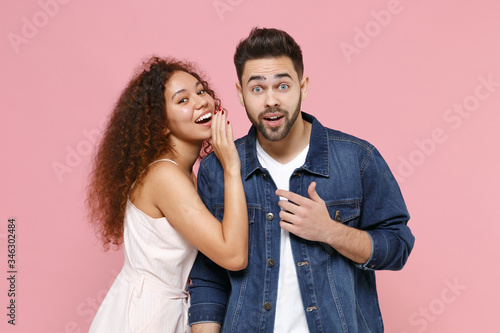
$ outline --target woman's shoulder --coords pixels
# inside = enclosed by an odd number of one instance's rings
[[[171,160],[164,159],[160,160],[157,160],[148,165],[147,169],[143,170],[142,176],[138,180],[134,188],[135,192],[141,192],[145,194],[151,194],[160,190],[168,190],[169,185],[172,185],[180,181],[181,183],[186,178],[184,173],[177,164]]]
[[[147,171],[131,193],[131,201],[138,207],[152,216],[156,217],[156,210],[160,201],[166,200],[172,203],[176,202],[182,197],[184,192],[191,193],[195,190],[192,182],[179,166],[171,162],[163,161],[150,165]],[[181,193],[180,189],[184,190]]]
[[[169,184],[174,183],[181,181],[190,180],[187,176],[179,166],[174,161],[165,159],[163,160],[158,160],[152,163],[148,168],[147,173],[145,176],[145,181],[150,182],[153,184],[160,184],[164,182],[168,182]]]

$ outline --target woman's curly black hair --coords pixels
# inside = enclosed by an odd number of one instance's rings
[[[93,165],[88,186],[87,201],[90,221],[93,225],[103,244],[105,251],[109,249],[111,244],[117,247],[123,242],[123,224],[125,209],[129,192],[134,181],[140,181],[146,173],[147,166],[162,155],[172,150],[167,132],[168,124],[166,116],[165,86],[172,74],[178,71],[183,71],[192,75],[201,82],[206,92],[214,99],[216,108],[220,107],[220,103],[206,81],[201,78],[193,64],[170,58],[161,58],[155,56],[143,63],[122,93],[113,110],[93,161]],[[210,143],[207,139],[203,144],[200,153],[200,158],[209,153],[211,149]]]

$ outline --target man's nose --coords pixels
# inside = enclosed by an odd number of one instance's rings
[[[267,92],[266,96],[265,105],[267,107],[278,107],[280,106],[280,102],[276,95],[275,91],[271,89],[270,88]]]

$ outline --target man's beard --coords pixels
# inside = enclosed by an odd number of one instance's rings
[[[300,111],[301,103],[301,99],[299,99],[296,108],[290,118],[290,112],[286,110],[276,107],[269,108],[264,111],[258,115],[258,120],[254,119],[246,110],[248,118],[256,128],[266,140],[274,142],[283,140],[289,133],[299,115]],[[267,127],[263,119],[268,114],[274,113],[275,112],[280,112],[283,116],[283,124],[277,127]]]

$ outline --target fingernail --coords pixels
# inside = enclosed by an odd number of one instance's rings
[[[222,110],[222,115],[224,115],[224,110]]]
[[[227,121],[228,126],[230,123],[230,121]]]
[[[214,110],[214,115],[217,114],[217,110]]]

